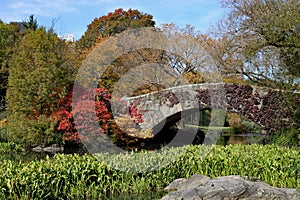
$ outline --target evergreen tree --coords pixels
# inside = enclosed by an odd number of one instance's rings
[[[33,144],[50,143],[54,135],[54,123],[50,116],[52,112],[56,109],[57,103],[57,99],[61,98],[65,93],[66,88],[69,86],[72,79],[72,72],[70,64],[66,58],[66,45],[63,41],[59,39],[57,35],[52,32],[46,31],[45,28],[39,28],[35,30],[31,30],[23,37],[17,50],[13,56],[10,63],[9,72],[7,96],[7,104],[8,126],[11,135],[11,139],[17,142],[24,142]]]
[[[37,19],[34,19],[34,15],[30,15],[29,18],[29,20],[27,21],[23,21],[21,24],[22,28],[26,30],[36,30],[38,27]]]
[[[15,23],[6,24],[4,23],[0,20],[0,112],[6,111],[5,110],[5,99],[8,80],[8,75],[9,61],[14,51],[14,48],[20,36],[20,27]]]

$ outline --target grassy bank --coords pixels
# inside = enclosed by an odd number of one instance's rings
[[[195,173],[202,174],[212,177],[222,176],[236,174],[234,175],[250,176],[261,180],[278,187],[300,188],[299,166],[300,161],[299,154],[299,149],[284,148],[272,145],[263,146],[257,145],[251,145],[247,146],[239,145],[229,145],[224,147],[220,146],[189,146],[157,152],[150,152],[136,153],[120,156],[121,155],[108,156],[105,154],[98,154],[96,160],[95,156],[87,155],[82,156],[76,155],[68,155],[58,154],[51,158],[47,158],[30,162],[18,162],[3,157],[0,163],[0,199],[97,199],[109,195],[113,195],[135,193],[147,193],[153,190],[160,190],[176,178],[183,177],[187,178]],[[164,166],[159,166],[169,155],[173,155],[175,161],[168,165]],[[145,172],[142,171],[148,165],[156,168],[150,168]],[[0,151],[6,148],[2,148],[0,143]]]

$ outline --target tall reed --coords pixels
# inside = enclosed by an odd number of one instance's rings
[[[122,156],[118,155],[114,155],[109,158],[113,162],[122,159],[121,163],[126,166],[128,164],[128,170],[118,170],[117,166],[113,165],[102,159],[106,156],[100,153],[96,156],[86,155],[80,156],[75,154],[71,155],[56,154],[54,157],[47,157],[41,160],[37,160],[30,162],[15,161],[7,159],[0,160],[0,199],[102,199],[108,196],[113,196],[121,194],[134,194],[148,193],[151,191],[160,191],[168,184],[176,178],[182,177],[187,178],[194,174],[203,174],[212,177],[231,175],[236,175],[247,176],[264,181],[274,186],[281,187],[300,188],[299,169],[300,158],[299,157],[299,149],[293,148],[286,148],[273,145],[259,146],[261,145],[229,145],[227,146],[188,146],[166,150],[159,152],[142,152],[138,154],[133,152]],[[160,163],[167,156],[166,151],[170,151],[175,159],[172,163],[159,167]],[[144,172],[140,170],[143,165],[147,167],[145,163],[151,162],[156,162],[157,167]],[[126,163],[126,156],[130,157],[134,156],[134,162]]]

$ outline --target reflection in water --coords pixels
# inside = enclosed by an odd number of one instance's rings
[[[143,194],[139,194],[123,195],[125,194],[119,195],[114,195],[108,196],[101,198],[104,200],[156,200],[161,199],[165,194],[166,196],[167,192],[161,191],[154,192],[156,191],[148,193]]]
[[[52,157],[54,154],[43,152],[39,153],[31,151],[27,151],[23,152],[11,152],[1,153],[0,156],[0,160],[9,160],[19,162],[19,161],[24,162],[30,162],[36,160],[44,159],[47,156]]]

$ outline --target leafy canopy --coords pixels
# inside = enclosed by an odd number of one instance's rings
[[[126,29],[133,28],[150,27],[154,27],[155,23],[153,20],[153,16],[149,14],[143,13],[137,10],[130,9],[126,11],[120,8],[114,11],[113,13],[111,12],[99,18],[95,18],[93,22],[88,25],[88,28],[82,37],[77,43],[78,48],[87,49],[91,48],[102,38],[106,38],[126,30]]]
[[[240,73],[252,82],[272,87],[283,87],[287,84],[293,85],[299,82],[300,72],[300,64],[299,60],[300,54],[300,2],[297,0],[221,0],[223,6],[229,10],[227,17],[221,22],[219,31],[223,33],[222,38],[227,42],[227,53],[224,57],[230,57],[234,60],[240,60],[240,64],[233,69],[236,73]]]

